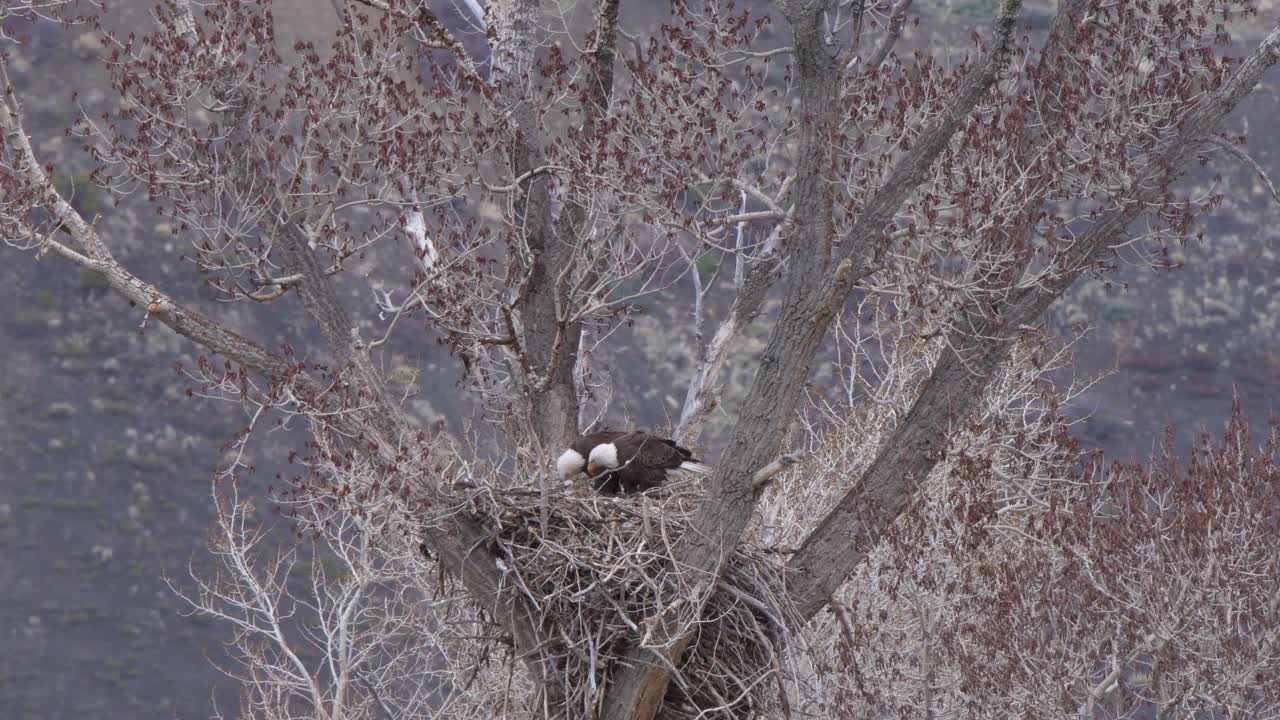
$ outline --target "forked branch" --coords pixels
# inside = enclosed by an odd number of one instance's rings
[[[717,576],[737,545],[758,498],[749,480],[777,455],[821,341],[840,306],[874,256],[871,251],[908,195],[926,179],[927,173],[962,122],[991,87],[1010,59],[1015,22],[1022,5],[1018,0],[1005,0],[1000,6],[990,52],[964,80],[942,114],[897,163],[885,184],[872,196],[840,250],[832,253],[831,135],[834,125],[832,114],[841,73],[823,40],[823,10],[785,6],[796,40],[800,101],[805,113],[799,135],[800,148],[795,187],[796,215],[806,221],[792,236],[783,313],[778,318],[723,460],[707,485],[706,498],[694,523],[701,531],[684,534],[676,558],[690,573]],[[691,637],[687,635],[656,638],[652,646],[664,648],[655,662],[650,650],[635,649],[605,700],[605,717],[647,720],[657,713],[671,678],[669,668],[677,665]]]
[[[1211,141],[1221,122],[1258,83],[1266,71],[1280,59],[1280,30],[1278,26],[1261,42],[1228,83],[1188,116],[1162,151],[1131,184],[1056,263],[1054,280],[1023,290],[993,314],[983,315],[978,307],[965,308],[976,331],[954,333],[912,409],[860,479],[803,544],[788,566],[794,571],[793,596],[803,616],[812,617],[865,559],[884,529],[903,511],[925,477],[944,455],[952,419],[967,418],[1022,331],[1037,320],[1047,308],[1099,259],[1149,205],[1156,203],[1198,150]]]

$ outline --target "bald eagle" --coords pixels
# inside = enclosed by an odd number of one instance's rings
[[[604,430],[581,436],[572,442],[569,448],[565,450],[557,460],[557,468],[563,480],[567,481],[579,474],[586,472],[589,454],[598,445],[611,442],[628,433],[624,432]],[[596,479],[596,490],[610,494],[617,494],[620,486],[616,477],[606,477]],[[605,485],[612,485],[607,490]]]
[[[623,432],[602,431],[581,436],[560,457],[557,464],[563,478],[568,479],[584,471],[593,479],[596,490],[604,494],[613,495],[638,493],[661,485],[670,477],[676,477],[687,473],[706,474],[711,469],[693,457],[692,452],[671,440],[642,431]]]

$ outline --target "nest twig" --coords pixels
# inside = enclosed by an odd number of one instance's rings
[[[595,717],[620,660],[637,644],[652,647],[654,621],[675,617],[695,638],[673,674],[662,712],[664,718],[748,717],[756,714],[786,715],[784,646],[788,627],[796,627],[796,617],[784,598],[781,557],[765,548],[741,545],[720,579],[700,578],[678,570],[672,557],[676,541],[687,531],[702,494],[697,480],[675,483],[627,498],[612,498],[555,490],[547,493],[546,527],[542,493],[529,487],[504,489],[474,486],[464,487],[455,505],[444,512],[466,512],[490,526],[494,538],[489,549],[505,569],[506,592],[521,593],[540,614],[543,636],[550,639],[566,714],[575,717]]]

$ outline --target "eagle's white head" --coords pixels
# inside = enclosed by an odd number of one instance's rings
[[[585,470],[587,466],[587,460],[578,452],[572,449],[568,449],[557,459],[557,469],[563,479],[568,480]]]
[[[586,470],[588,475],[594,476],[603,470],[613,469],[619,467],[618,450],[614,443],[606,443],[595,446],[590,453]]]

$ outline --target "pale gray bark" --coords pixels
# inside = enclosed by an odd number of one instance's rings
[[[764,257],[751,264],[726,316],[705,348],[700,349],[703,354],[688,387],[680,418],[672,437],[680,443],[691,443],[697,440],[707,419],[717,406],[726,381],[725,371],[737,340],[759,315],[769,292],[780,271],[780,261],[773,257]]]

